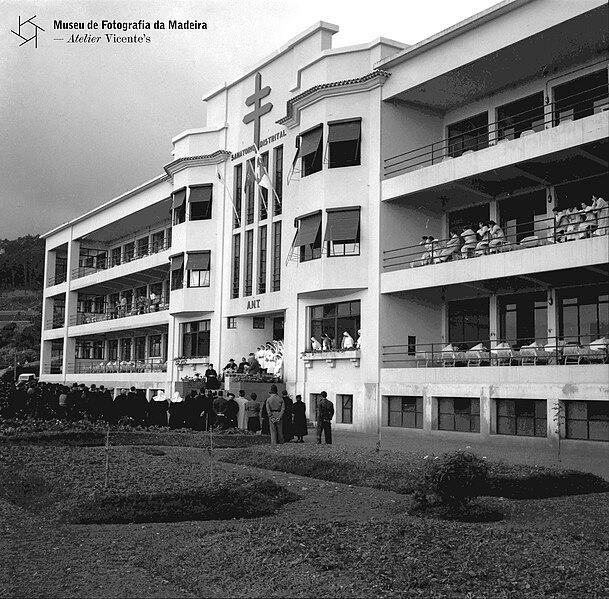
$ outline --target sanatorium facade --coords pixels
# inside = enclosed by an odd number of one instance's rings
[[[607,6],[606,1],[507,0],[412,47],[382,38],[357,46],[333,49],[330,42],[338,27],[319,21],[239,78],[207,94],[207,126],[185,131],[173,139],[172,159],[159,176],[46,234],[46,251],[41,378],[50,381],[81,382],[173,392],[181,379],[203,372],[210,361],[220,370],[231,356],[238,361],[265,342],[283,340],[282,378],[291,394],[301,393],[312,416],[319,393],[324,389],[336,405],[336,426],[362,431],[394,426],[411,435],[440,435],[537,446],[562,438],[585,451],[608,451],[609,429],[607,346],[609,315],[607,209],[609,120]],[[490,221],[501,228],[502,238],[485,242],[478,229]],[[330,350],[313,352],[312,341],[324,333],[335,340]],[[345,331],[359,344],[351,349],[340,345]]]

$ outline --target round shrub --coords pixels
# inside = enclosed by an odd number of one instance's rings
[[[415,503],[421,508],[440,505],[457,509],[461,509],[468,505],[471,499],[484,493],[488,485],[488,466],[485,460],[468,451],[458,450],[454,452],[445,453],[441,456],[428,456],[420,481],[414,494]]]

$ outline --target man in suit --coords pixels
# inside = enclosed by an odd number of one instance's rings
[[[332,402],[327,399],[327,393],[324,391],[321,392],[321,398],[318,405],[318,415],[316,431],[317,439],[317,444],[321,444],[322,430],[324,434],[326,444],[332,444],[331,422],[334,415],[334,406]]]

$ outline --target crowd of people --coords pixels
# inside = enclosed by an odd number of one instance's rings
[[[343,331],[340,341],[338,344],[331,335],[324,331],[321,335],[321,341],[314,336],[311,337],[310,342],[310,349],[315,352],[320,351],[332,351],[338,349],[344,350],[361,349],[361,329],[357,329],[357,339],[356,341],[348,330]]]
[[[456,230],[450,230],[448,240],[439,240],[429,235],[423,236],[418,245],[424,247],[424,252],[419,259],[412,262],[411,267],[442,263],[457,258],[465,258],[483,255],[512,248],[512,244],[508,241],[502,228],[493,219],[485,222],[479,222],[476,230],[471,226],[465,226],[460,233]],[[550,242],[564,242],[599,235],[609,234],[609,205],[603,198],[593,195],[590,204],[582,202],[579,208],[554,209],[554,232],[550,224],[546,238]]]
[[[584,202],[581,203],[579,208],[573,207],[561,210],[557,208],[553,210],[555,222],[555,238],[557,242],[564,242],[579,239],[587,238],[594,235],[603,235],[609,233],[609,204],[603,198],[593,195],[589,205]]]
[[[47,420],[56,419],[75,422],[82,420],[112,424],[130,424],[134,426],[151,426],[168,427],[173,429],[186,428],[202,431],[213,429],[239,429],[270,436],[272,445],[293,441],[303,443],[308,432],[307,425],[306,406],[299,394],[294,402],[285,389],[279,397],[276,384],[271,385],[268,398],[259,398],[255,392],[246,397],[245,390],[240,390],[237,396],[231,392],[209,389],[193,390],[183,398],[177,391],[168,397],[163,390],[158,390],[149,400],[141,388],[120,389],[115,398],[112,390],[93,384],[89,386],[75,383],[70,386],[53,383],[40,383],[35,380],[17,385],[11,382],[1,384],[0,391],[0,419],[33,418]],[[319,407],[318,422],[320,427],[317,441],[321,443],[321,430],[325,433],[326,442],[331,443],[330,422],[334,412],[333,406],[323,391]]]
[[[232,357],[222,370],[222,376],[238,374],[254,375],[267,374],[281,379],[283,370],[283,352],[284,350],[283,341],[272,341],[263,344],[257,347],[255,352],[249,353],[248,357],[243,357],[238,365]]]

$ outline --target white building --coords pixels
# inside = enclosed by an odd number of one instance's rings
[[[599,203],[558,223],[554,212],[609,194],[608,159],[609,118],[607,8],[605,1],[508,0],[412,47],[386,39],[347,48],[330,48],[337,27],[320,21],[236,80],[206,95],[208,124],[173,138],[173,158],[159,177],[48,233],[41,376],[46,380],[174,390],[176,382],[213,362],[219,370],[231,356],[238,361],[267,340],[284,340],[283,376],[290,392],[302,394],[312,416],[317,396],[324,389],[335,404],[337,425],[358,430],[397,425],[407,434],[474,436],[498,443],[552,443],[557,437],[554,416],[561,407],[562,437],[591,451],[606,451],[609,438],[607,350],[601,339],[609,334],[607,211]],[[491,220],[502,228],[504,239],[455,248],[445,240]],[[268,191],[249,174],[256,144],[275,190]],[[312,353],[310,341],[326,332],[335,339],[336,350]],[[361,328],[361,349],[340,349],[344,330],[356,339]],[[420,248],[423,235],[437,240]]]

